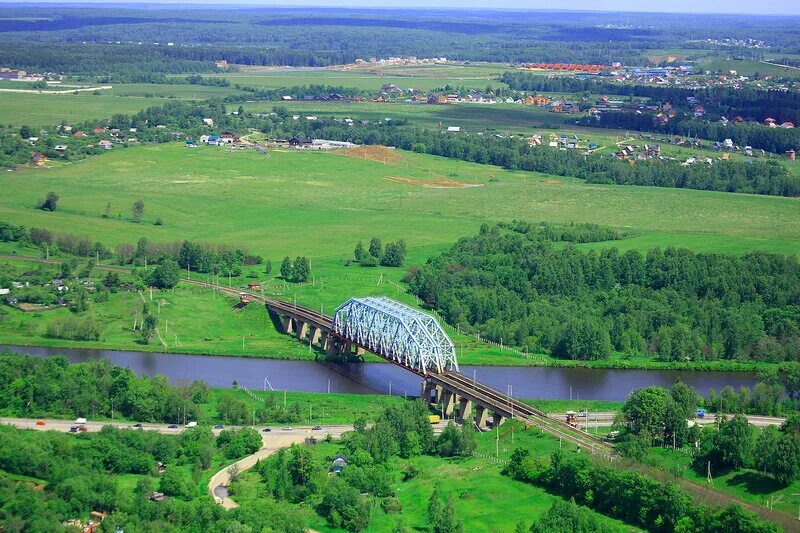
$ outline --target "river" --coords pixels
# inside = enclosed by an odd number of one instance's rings
[[[417,396],[420,392],[420,380],[417,376],[394,365],[382,363],[341,363],[279,360],[235,357],[110,350],[36,347],[0,345],[0,349],[43,357],[65,355],[72,363],[96,359],[107,359],[116,365],[130,368],[139,375],[164,375],[172,382],[203,380],[213,387],[230,387],[234,380],[250,389],[353,393],[376,393]],[[526,398],[611,400],[622,401],[634,389],[654,385],[668,387],[678,378],[705,396],[711,387],[719,391],[727,385],[752,387],[756,381],[754,374],[746,372],[637,370],[540,367],[461,366],[461,373],[504,392],[512,385],[514,397]]]

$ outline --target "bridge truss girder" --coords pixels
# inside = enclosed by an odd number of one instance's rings
[[[458,370],[455,348],[452,342],[434,317],[408,306],[384,297],[369,297],[365,298],[352,298],[337,308],[333,318],[332,332],[356,344],[407,367],[425,374],[430,370],[441,372],[446,368]]]

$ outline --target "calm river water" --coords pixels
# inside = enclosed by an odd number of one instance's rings
[[[341,363],[277,360],[249,358],[110,350],[31,347],[0,345],[0,349],[44,357],[64,354],[72,363],[96,359],[107,359],[116,365],[128,367],[138,374],[164,375],[172,382],[202,380],[215,387],[230,387],[234,380],[249,388],[317,392],[370,393],[391,393],[397,395],[420,395],[420,378],[392,364],[374,363]],[[652,385],[669,386],[679,378],[705,396],[711,387],[718,391],[729,384],[737,389],[742,385],[751,386],[755,385],[755,375],[750,373],[568,368],[484,366],[461,366],[461,373],[504,392],[511,384],[514,396],[528,398],[569,399],[571,388],[572,398],[622,401],[634,389]]]

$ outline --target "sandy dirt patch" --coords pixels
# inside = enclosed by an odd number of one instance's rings
[[[357,158],[392,164],[397,163],[402,157],[396,150],[380,145],[367,145],[344,150],[340,152],[347,156]]]
[[[431,188],[449,189],[450,188],[464,188],[481,187],[484,185],[480,183],[469,183],[456,181],[445,178],[438,178],[431,180],[421,180],[404,177],[386,177],[385,180],[397,183],[404,183],[416,186]]]

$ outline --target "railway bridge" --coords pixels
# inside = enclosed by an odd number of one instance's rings
[[[337,308],[332,316],[295,304],[198,281],[184,280],[189,283],[211,287],[251,301],[261,301],[286,334],[294,335],[301,341],[320,348],[330,355],[360,355],[368,351],[419,376],[421,380],[420,397],[429,404],[436,404],[445,417],[454,417],[463,423],[472,418],[476,427],[481,430],[487,427],[490,419],[493,427],[497,427],[507,419],[522,421],[528,427],[537,427],[568,442],[576,444],[588,451],[610,457],[614,455],[612,445],[562,421],[557,420],[509,395],[460,374],[454,345],[435,318],[423,312],[385,297],[352,298]]]
[[[268,310],[279,317],[285,333],[296,335],[298,339],[324,349],[329,354],[361,354],[368,351],[419,376],[421,380],[421,398],[429,404],[437,404],[446,418],[453,416],[463,423],[472,418],[477,429],[485,429],[491,416],[492,427],[498,427],[505,419],[516,419],[530,427],[535,426],[564,440],[576,444],[593,453],[612,456],[613,448],[610,444],[562,421],[553,419],[542,412],[508,395],[460,374],[454,345],[435,318],[414,308],[384,297],[351,298],[338,307],[332,316],[289,303],[273,300],[264,300]]]

